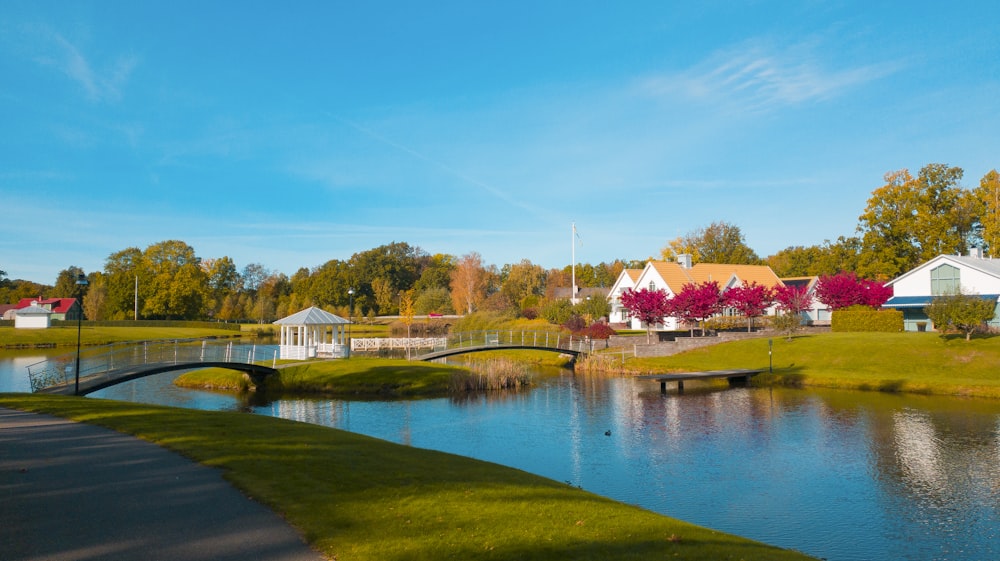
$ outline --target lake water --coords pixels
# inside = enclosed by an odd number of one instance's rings
[[[138,380],[93,394],[98,397],[209,409],[244,410],[335,427],[413,446],[444,451],[516,467],[677,518],[836,561],[883,559],[916,560],[1000,560],[1000,402],[849,392],[754,389],[696,390],[662,396],[657,383],[562,373],[538,375],[534,390],[483,397],[387,402],[293,399],[254,405],[229,395],[179,389],[170,384],[171,374]],[[27,391],[23,367],[34,359],[0,355],[0,391]]]

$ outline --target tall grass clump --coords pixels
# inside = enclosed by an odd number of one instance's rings
[[[641,372],[634,368],[630,368],[623,358],[621,354],[598,354],[594,353],[578,359],[575,366],[574,370],[583,373],[595,373],[622,377],[639,375]]]
[[[526,364],[505,358],[499,357],[485,360],[471,362],[469,365],[470,371],[456,371],[451,378],[450,389],[451,393],[464,393],[480,391],[492,391],[524,388],[531,384],[531,378]]]

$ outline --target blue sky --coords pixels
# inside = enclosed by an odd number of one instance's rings
[[[112,252],[175,238],[186,242],[203,258],[232,257],[239,268],[254,262],[288,275],[397,240],[433,253],[480,253],[486,263],[500,265],[526,259],[549,268],[571,263],[571,223],[579,229],[578,262],[656,257],[669,240],[717,220],[737,224],[758,255],[853,234],[867,199],[889,171],[941,162],[964,168],[969,188],[1000,162],[1000,3],[992,2],[597,2],[240,2],[5,2],[0,8],[0,269],[15,277],[52,285],[59,271],[73,265],[98,271]]]

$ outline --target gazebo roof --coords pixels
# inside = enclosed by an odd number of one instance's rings
[[[275,321],[274,324],[285,325],[330,325],[347,324],[351,323],[350,321],[316,307],[311,307],[287,317]]]

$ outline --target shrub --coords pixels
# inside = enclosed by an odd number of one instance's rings
[[[572,314],[562,325],[568,330],[573,333],[581,333],[586,327],[586,321],[580,315]]]
[[[606,323],[601,322],[597,322],[592,324],[584,330],[584,334],[592,339],[601,339],[605,340],[616,334],[616,331]]]
[[[899,310],[885,309],[877,310],[862,306],[852,306],[847,308],[836,310],[832,313],[831,324],[831,330],[835,332],[902,332],[904,327],[903,312]]]
[[[567,322],[573,313],[572,306],[568,300],[561,299],[548,302],[540,311],[540,315],[549,322],[556,325],[561,325]]]

